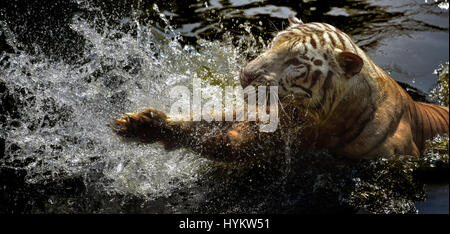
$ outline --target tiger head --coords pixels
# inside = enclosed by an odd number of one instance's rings
[[[252,86],[278,86],[278,97],[281,102],[294,99],[296,104],[316,113],[333,108],[331,103],[348,91],[350,86],[357,85],[359,76],[364,65],[363,59],[359,56],[365,53],[350,40],[348,36],[333,26],[323,23],[311,23],[305,24],[291,14],[289,18],[290,25],[288,29],[278,33],[267,50],[242,68],[240,72],[240,82],[243,87]]]

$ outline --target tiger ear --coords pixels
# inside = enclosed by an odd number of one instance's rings
[[[339,64],[344,71],[347,77],[350,78],[359,73],[363,67],[364,63],[363,59],[359,56],[353,53],[349,52],[343,52],[338,55],[338,60]]]
[[[291,13],[291,14],[288,15],[288,20],[291,26],[297,24],[303,24],[302,20],[301,20],[294,16],[295,15]]]

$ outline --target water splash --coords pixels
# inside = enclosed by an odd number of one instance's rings
[[[188,84],[193,78],[201,76],[203,69],[213,70],[212,75],[223,80],[233,80],[240,65],[238,61],[237,51],[232,45],[216,42],[200,41],[198,50],[191,46],[181,46],[182,37],[173,30],[164,14],[160,13],[155,4],[154,8],[167,25],[163,32],[151,25],[145,26],[131,18],[123,20],[123,24],[117,28],[111,27],[98,28],[97,19],[90,21],[78,15],[73,18],[71,28],[85,39],[86,43],[83,59],[72,65],[59,61],[50,60],[40,53],[33,55],[14,49],[18,53],[1,55],[2,67],[0,74],[9,94],[19,103],[17,110],[19,117],[14,117],[10,112],[2,126],[6,133],[5,157],[2,166],[19,166],[27,170],[26,183],[36,184],[78,176],[83,177],[93,169],[100,172],[102,186],[111,192],[146,196],[151,199],[170,195],[172,190],[182,183],[193,183],[197,178],[197,170],[207,161],[183,149],[175,151],[167,152],[160,144],[144,145],[122,141],[110,131],[110,121],[125,112],[136,111],[149,106],[168,111],[171,103],[168,93],[169,88],[177,84]],[[2,22],[2,30],[8,38],[7,42],[15,49],[17,44],[6,23]],[[125,32],[120,27],[136,28],[136,32]],[[212,77],[203,77],[207,83]]]
[[[6,22],[0,22],[1,29],[14,52],[0,54],[0,84],[2,107],[9,106],[5,113],[0,114],[1,136],[5,140],[5,156],[0,159],[0,169],[10,169],[24,174],[25,194],[31,212],[149,212],[156,213],[199,212],[203,213],[324,212],[365,209],[371,212],[388,213],[416,213],[413,201],[422,198],[421,187],[413,178],[413,172],[419,167],[416,161],[403,158],[383,159],[366,162],[349,162],[336,158],[325,152],[297,152],[289,149],[290,138],[280,152],[280,160],[275,162],[258,162],[250,165],[216,164],[198,156],[186,149],[167,151],[158,143],[147,145],[121,140],[111,132],[109,123],[124,112],[137,111],[149,106],[168,111],[172,101],[167,92],[172,86],[180,84],[188,86],[193,78],[201,78],[205,86],[237,84],[237,72],[247,58],[255,57],[267,45],[263,39],[251,34],[252,25],[247,23],[238,26],[249,35],[237,39],[227,33],[222,41],[199,40],[195,45],[183,44],[183,37],[170,25],[170,21],[155,4],[152,8],[164,24],[162,28],[151,24],[145,26],[138,20],[139,10],[121,20],[118,25],[109,24],[102,11],[80,0],[82,7],[93,14],[94,18],[79,14],[72,19],[70,27],[85,40],[84,56],[73,64],[48,59],[37,45],[33,54],[23,52]],[[436,166],[439,160],[433,150],[431,163]],[[36,205],[45,200],[43,207]]]
[[[449,63],[447,62],[441,65],[432,73],[438,76],[437,86],[431,91],[430,95],[431,99],[441,105],[448,106],[449,104]]]

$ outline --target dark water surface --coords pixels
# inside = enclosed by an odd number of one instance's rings
[[[443,214],[449,214],[449,184],[431,184],[426,186],[427,194],[427,202],[419,202],[415,204],[420,213],[425,214],[436,214],[434,213]]]
[[[204,171],[209,164],[184,151],[165,153],[158,146],[132,145],[120,142],[108,130],[107,121],[121,113],[152,105],[162,105],[157,91],[188,79],[189,75],[204,68],[219,77],[235,77],[238,69],[244,62],[255,57],[277,32],[287,27],[287,14],[294,13],[305,22],[327,22],[349,34],[377,64],[390,73],[394,79],[417,89],[416,93],[428,94],[436,85],[437,78],[433,71],[449,60],[449,14],[447,1],[402,0],[392,1],[377,0],[303,1],[226,0],[146,1],[2,1],[0,12],[0,94],[2,98],[0,112],[0,187],[4,184],[0,201],[0,213],[31,213],[54,212],[61,213],[122,212],[181,213],[186,212],[217,213],[313,213],[356,212],[361,209],[377,213],[449,213],[448,178],[427,184],[411,182],[409,174],[384,175],[391,170],[389,162],[381,161],[348,167],[346,163],[328,156],[323,156],[329,165],[321,165],[321,159],[311,158],[311,164],[287,169],[273,179],[254,179],[251,175],[261,176],[261,171],[254,168],[245,173],[226,168]],[[202,180],[224,172],[231,178],[221,182]],[[379,173],[378,182],[368,175],[371,170]],[[291,174],[294,169],[303,170],[303,174]],[[299,181],[300,185],[290,185],[290,181]],[[36,117],[27,113],[36,111]],[[405,191],[395,191],[396,186]]]

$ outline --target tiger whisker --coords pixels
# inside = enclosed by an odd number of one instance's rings
[[[279,104],[281,109],[288,118],[288,119],[292,121],[292,119],[285,110],[283,105],[280,99],[279,100],[279,96],[277,92],[275,95],[275,96],[277,100],[277,101]]]
[[[273,22],[273,21],[269,19],[269,21],[275,29],[276,30],[276,34],[277,33],[280,31]]]

